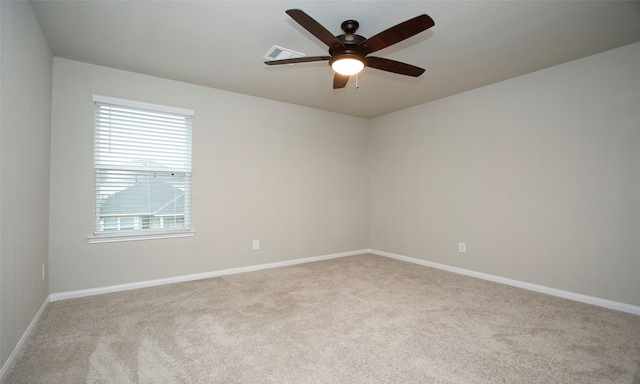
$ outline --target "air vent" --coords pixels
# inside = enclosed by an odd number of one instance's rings
[[[263,57],[264,59],[269,60],[277,60],[302,57],[306,55],[292,50],[277,46],[273,46]]]

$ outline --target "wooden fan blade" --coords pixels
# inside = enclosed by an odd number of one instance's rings
[[[323,61],[330,60],[332,56],[311,56],[307,57],[302,57],[286,59],[266,61],[264,63],[268,65],[292,64],[298,63],[309,62]]]
[[[397,43],[434,26],[436,24],[428,15],[424,14],[408,20],[375,35],[359,44],[358,49],[366,55]]]
[[[343,43],[335,36],[315,20],[301,10],[297,9],[291,9],[286,11],[286,13],[304,28],[328,46],[334,49],[344,48]]]
[[[346,85],[350,77],[349,75],[342,75],[338,73],[335,73],[333,84],[333,89],[337,89],[344,88]]]
[[[367,57],[367,66],[381,70],[398,74],[410,76],[417,77],[424,73],[425,69],[421,68],[408,64],[392,60],[379,57]]]

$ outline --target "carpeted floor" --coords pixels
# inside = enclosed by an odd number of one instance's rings
[[[627,383],[640,382],[640,317],[373,255],[360,255],[276,269],[50,303],[5,382],[10,383],[402,383]]]

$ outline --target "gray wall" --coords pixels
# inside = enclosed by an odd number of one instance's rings
[[[48,282],[41,279],[41,265],[47,263],[49,202],[49,174],[52,56],[29,4],[24,1],[0,1],[1,46],[0,105],[0,320],[0,367],[4,364],[48,295]]]
[[[52,293],[107,286],[357,250],[367,248],[367,120],[153,77],[55,58],[54,64],[51,171],[50,250]],[[195,237],[100,244],[88,244],[87,239],[93,231],[93,112],[92,93],[196,110],[193,125],[192,226],[196,232]],[[251,250],[253,239],[260,239],[261,250]]]
[[[634,305],[640,305],[640,68],[640,43],[631,45],[374,119],[370,124],[370,197],[369,248]],[[466,242],[467,253],[458,253],[458,242]]]

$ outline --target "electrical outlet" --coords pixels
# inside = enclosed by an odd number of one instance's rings
[[[258,240],[253,240],[253,250],[258,250],[260,247],[260,241]]]
[[[466,253],[466,243],[460,242],[458,244],[458,252],[462,253]]]

